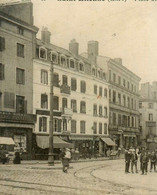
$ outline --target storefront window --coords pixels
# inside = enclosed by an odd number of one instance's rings
[[[17,150],[21,152],[26,152],[26,146],[27,148],[26,141],[26,135],[14,135],[15,148],[15,152]]]

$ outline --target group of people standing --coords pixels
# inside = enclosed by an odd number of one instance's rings
[[[127,149],[125,152],[125,173],[130,173],[129,169],[131,163],[131,172],[134,173],[134,169],[137,174],[138,172],[137,164],[138,162],[138,158],[140,162],[140,169],[142,173],[141,173],[142,175],[147,174],[148,170],[148,164],[150,161],[150,173],[154,167],[154,172],[156,172],[157,155],[157,151],[154,151],[150,152],[144,148],[143,147],[141,151],[138,149],[136,149],[136,150],[132,148],[133,149]]]

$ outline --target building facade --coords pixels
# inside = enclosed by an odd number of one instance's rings
[[[37,114],[37,121],[35,128],[36,141],[39,142],[38,138],[41,134],[44,137],[49,135],[50,95],[50,72],[51,60],[53,64],[54,71],[53,76],[53,91],[54,95],[53,99],[54,107],[53,106],[54,115],[53,128],[54,134],[62,139],[73,143],[75,148],[78,148],[81,153],[85,150],[93,152],[96,150],[100,153],[104,153],[105,145],[103,139],[108,137],[108,120],[109,110],[108,87],[106,80],[106,71],[102,69],[100,74],[102,75],[92,74],[92,66],[89,60],[86,59],[78,54],[79,46],[75,40],[72,40],[69,45],[69,50],[64,49],[51,44],[50,41],[50,34],[47,29],[43,29],[42,34],[42,39],[37,41],[37,53],[33,63],[34,75],[34,99],[33,97],[34,105],[34,114]]]
[[[117,59],[113,59],[104,56],[100,56],[98,50],[98,41],[90,41],[88,44],[88,53],[81,54],[85,57],[89,59],[92,64],[96,64],[96,69],[105,68],[107,73],[107,81],[109,85],[109,134],[111,138],[116,142],[117,147],[124,147],[124,148],[138,145],[140,132],[139,131],[139,112],[138,108],[139,94],[139,84],[140,78],[132,72],[122,65],[122,59],[118,58]]]
[[[141,84],[140,98],[139,105],[140,116],[140,120],[141,134],[142,132],[141,138],[142,144],[145,148],[146,147],[151,150],[155,149],[157,145],[157,127],[156,123],[157,119],[157,83],[156,81],[152,83],[152,85],[149,83],[145,83]]]
[[[32,141],[32,133],[36,117],[33,113],[33,66],[32,59],[35,54],[35,50],[36,34],[38,30],[33,24],[32,3],[28,3],[13,5],[8,5],[0,7],[0,136],[12,137],[17,147],[19,147],[23,152],[23,158],[27,159],[31,159]]]

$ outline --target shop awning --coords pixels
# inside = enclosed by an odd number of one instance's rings
[[[101,138],[101,140],[105,142],[108,146],[115,146],[116,144],[109,138]]]
[[[15,143],[12,138],[8,137],[0,137],[0,145],[15,145]]]
[[[53,139],[53,144],[54,148],[72,148],[74,147],[72,143],[67,142],[63,140],[57,136],[54,136]],[[36,136],[36,140],[38,147],[39,147],[43,149],[49,148],[49,136],[39,135]]]
[[[122,136],[127,137],[136,137],[136,135],[130,134],[125,134]]]
[[[90,140],[88,141],[93,140],[93,137],[79,136],[78,137],[74,136],[75,137],[71,136],[70,135],[69,139],[72,140],[78,141],[76,140],[82,141],[80,140],[84,141],[88,140],[86,141]]]

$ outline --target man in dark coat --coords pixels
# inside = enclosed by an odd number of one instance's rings
[[[137,165],[138,157],[134,149],[133,150],[131,156],[131,169],[132,173],[134,173],[133,168],[135,165],[135,169],[136,173],[138,173],[137,169]]]
[[[142,165],[141,169],[142,167],[142,175],[147,174],[147,169],[149,160],[148,153],[145,151],[144,150],[141,154],[141,158],[140,159]]]
[[[130,173],[129,170],[130,164],[131,154],[129,150],[127,149],[125,152],[125,173]]]
[[[154,166],[154,172],[156,172],[156,166],[157,158],[155,152],[153,151],[150,156],[150,173],[152,170]]]

